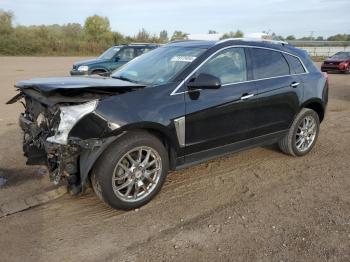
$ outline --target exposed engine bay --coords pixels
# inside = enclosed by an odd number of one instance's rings
[[[17,86],[19,93],[6,103],[11,104],[20,101],[24,107],[24,112],[19,115],[19,124],[23,132],[23,150],[24,154],[27,158],[27,165],[46,165],[49,171],[50,178],[56,185],[63,179],[67,180],[71,193],[78,194],[83,190],[82,186],[80,173],[82,169],[80,159],[83,152],[87,150],[91,152],[102,145],[105,141],[105,139],[98,137],[83,139],[75,137],[69,137],[70,132],[79,120],[88,114],[92,113],[97,106],[99,100],[108,97],[135,90],[141,86],[130,86],[130,84],[123,86],[92,87],[84,88],[80,86],[77,88],[54,88],[53,85],[36,85],[32,83],[26,85],[21,82]],[[85,156],[88,162],[90,156]]]

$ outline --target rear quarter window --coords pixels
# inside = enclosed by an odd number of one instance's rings
[[[254,79],[261,79],[281,76],[290,75],[290,69],[288,64],[281,52],[266,49],[256,48],[250,48]]]
[[[288,62],[290,66],[291,72],[293,74],[301,74],[306,72],[302,64],[298,58],[297,57],[286,54],[284,54],[284,55]]]

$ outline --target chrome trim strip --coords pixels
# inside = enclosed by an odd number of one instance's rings
[[[184,147],[185,145],[185,116],[175,119],[174,120],[175,127],[177,135],[178,140],[180,147]]]
[[[287,54],[297,58],[301,63],[305,71],[305,73],[295,74],[291,74],[266,78],[250,80],[239,82],[232,83],[228,83],[221,86],[224,86],[245,83],[253,82],[263,80],[272,79],[289,76],[309,74],[309,72],[301,59],[297,56],[288,52],[287,52],[280,50],[271,48],[254,46],[246,45],[232,45],[234,46],[229,46],[222,48],[218,50],[212,54],[207,58],[199,65],[183,80],[178,85],[171,93],[170,96],[174,95],[183,94],[187,93],[189,91],[185,91],[177,93],[176,91],[181,88],[181,87],[198,69],[211,58],[219,52],[231,48],[238,47],[245,48],[243,47],[254,48],[264,49],[268,50],[275,51]]]
[[[255,42],[259,42],[261,43],[266,42],[274,44],[289,44],[288,42],[280,40],[274,40],[259,38],[246,38],[242,37],[244,38],[229,38],[218,41],[215,45],[216,45],[227,42],[228,41],[234,41],[232,40],[239,41],[244,41]]]
[[[241,100],[245,100],[250,98],[254,96],[254,94],[251,94],[247,95],[243,96],[242,95]]]
[[[300,85],[300,83],[299,82],[295,82],[290,85],[292,87],[296,87]]]

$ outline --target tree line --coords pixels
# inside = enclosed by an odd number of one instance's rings
[[[126,44],[134,42],[153,43],[166,43],[173,40],[187,39],[188,34],[179,30],[174,31],[170,36],[167,31],[163,30],[158,34],[152,34],[142,28],[136,35],[128,36],[111,30],[109,18],[96,15],[87,17],[83,25],[76,23],[70,23],[62,25],[45,25],[33,26],[13,25],[14,14],[10,11],[4,11],[0,10],[0,55],[97,55],[112,45],[121,44]],[[239,30],[223,34],[222,38],[239,37],[243,37],[244,33]],[[350,41],[350,35],[338,35],[327,38],[329,40]],[[285,40],[292,40],[297,39],[293,36],[288,36]],[[209,30],[209,34],[218,33],[214,30]],[[304,40],[314,40],[316,39],[301,39]],[[316,40],[324,40],[318,38]]]

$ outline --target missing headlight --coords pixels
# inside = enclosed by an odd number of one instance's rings
[[[82,104],[70,106],[60,106],[60,122],[57,130],[54,136],[48,137],[47,140],[48,142],[61,144],[66,145],[68,141],[68,135],[71,130],[74,126],[81,118],[90,113],[94,111],[98,103],[97,99],[89,102]]]

